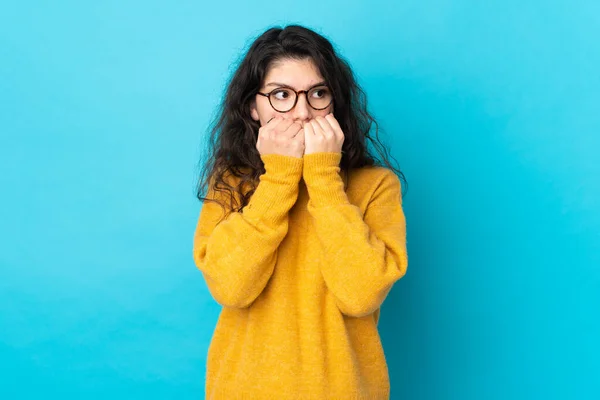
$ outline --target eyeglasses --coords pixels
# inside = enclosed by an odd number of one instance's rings
[[[295,91],[294,89],[283,87],[277,88],[268,93],[256,92],[259,94],[268,98],[270,103],[274,110],[282,113],[287,112],[294,108],[297,103],[299,95],[302,93],[306,94],[308,104],[315,110],[322,110],[328,107],[333,101],[333,96],[330,90],[327,86],[318,86],[307,90]]]

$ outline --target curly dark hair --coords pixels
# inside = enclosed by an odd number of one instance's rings
[[[196,196],[201,201],[215,201],[231,211],[242,211],[257,187],[260,175],[266,172],[256,145],[260,124],[251,118],[250,107],[271,65],[283,59],[312,60],[332,92],[334,100],[333,114],[338,121],[345,135],[339,169],[347,176],[350,169],[377,165],[384,166],[394,171],[405,188],[407,184],[404,174],[390,163],[388,151],[379,138],[379,127],[372,115],[368,112],[366,95],[358,84],[348,63],[337,54],[329,40],[314,31],[300,25],[289,25],[284,28],[276,27],[270,28],[256,38],[239,63],[229,82],[217,115],[209,127],[208,157],[201,168],[201,175],[198,183]],[[215,192],[228,192],[229,204],[206,197],[210,184]],[[381,161],[371,155],[367,146],[368,140],[380,156]],[[373,127],[375,135],[370,134]],[[236,178],[230,182],[229,177]]]

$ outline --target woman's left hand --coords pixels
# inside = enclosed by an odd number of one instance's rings
[[[317,117],[309,121],[304,124],[305,146],[305,155],[320,152],[334,152],[341,153],[342,147],[344,140],[344,134],[339,124],[332,114],[332,112],[324,117]]]

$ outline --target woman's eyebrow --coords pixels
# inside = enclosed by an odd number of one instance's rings
[[[275,82],[271,82],[267,84],[266,83],[265,87],[270,86],[285,87],[290,88],[295,90],[295,88],[290,85],[285,84],[283,83]],[[312,88],[319,86],[326,85],[326,83],[325,81],[321,81],[321,82],[315,84],[310,87],[309,89]]]

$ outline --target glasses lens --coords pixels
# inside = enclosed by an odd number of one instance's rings
[[[293,90],[285,88],[281,88],[273,91],[270,96],[270,100],[273,107],[277,110],[283,112],[289,111],[294,105],[296,101],[296,94]]]
[[[322,86],[311,89],[308,94],[308,101],[311,106],[316,109],[323,109],[330,105],[333,98],[331,92],[327,86]]]

